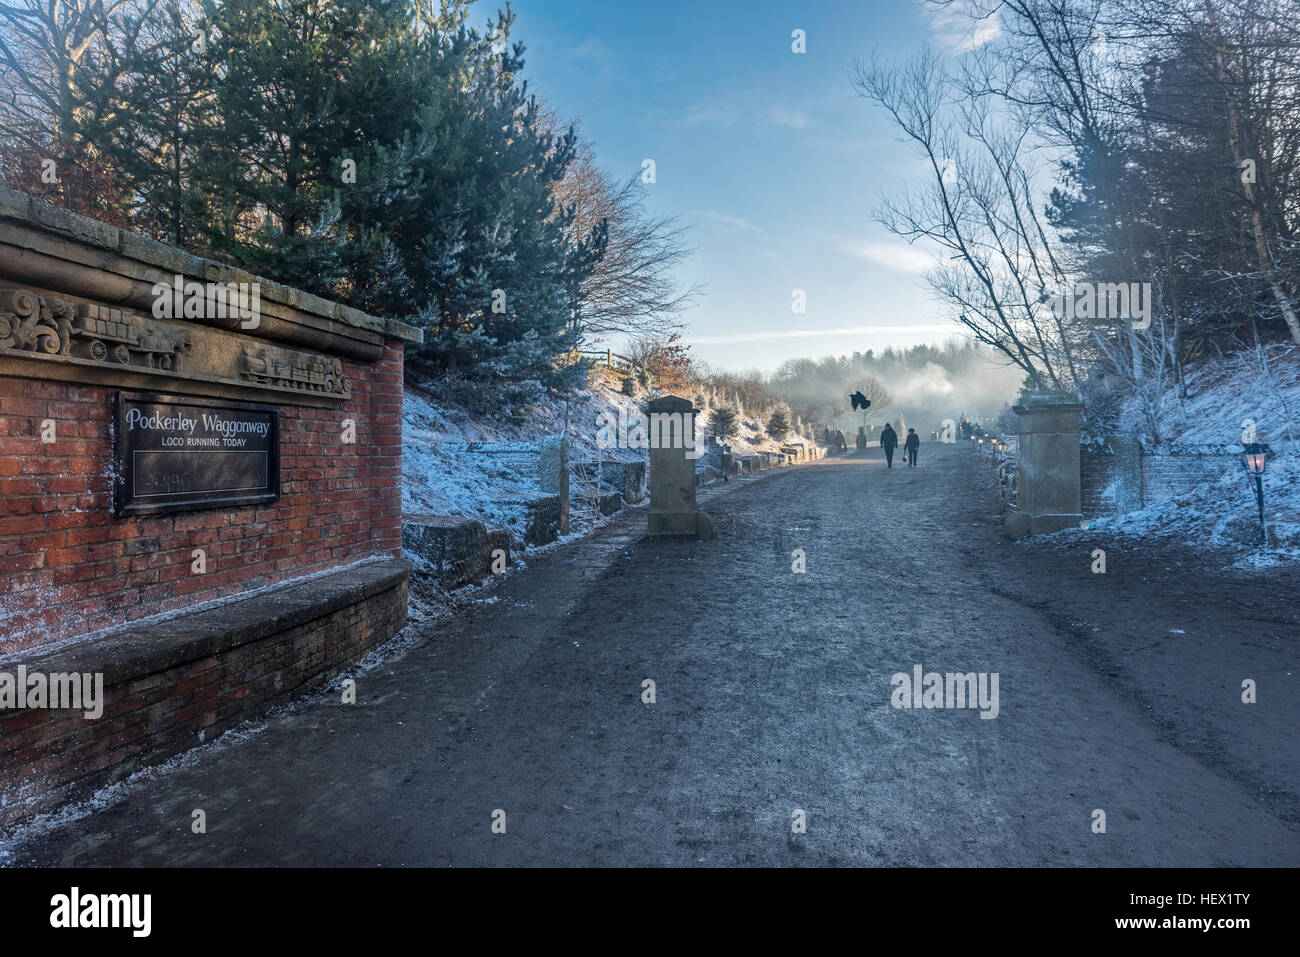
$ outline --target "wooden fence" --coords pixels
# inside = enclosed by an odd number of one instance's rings
[[[589,360],[595,366],[605,368],[617,373],[628,374],[634,374],[637,368],[635,360],[607,349],[603,351],[583,350],[574,354],[575,359],[580,356]]]

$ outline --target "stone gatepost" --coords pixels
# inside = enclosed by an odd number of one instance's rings
[[[713,537],[712,523],[708,515],[698,510],[696,504],[695,409],[690,401],[670,394],[651,401],[647,407],[649,422],[649,471],[650,501],[647,533],[652,536],[673,536],[696,535],[705,539]]]
[[[539,444],[538,461],[539,489],[548,496],[557,496],[559,504],[559,534],[566,536],[569,532],[570,504],[569,485],[568,446],[567,434],[544,437]]]
[[[1048,533],[1071,527],[1078,527],[1082,519],[1081,504],[1080,405],[1071,395],[1049,393],[1032,395],[1013,409],[1019,417],[1017,509],[1007,514],[1006,529],[1013,536]]]

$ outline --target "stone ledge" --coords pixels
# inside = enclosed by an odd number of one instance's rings
[[[187,279],[205,282],[258,282],[262,302],[290,309],[301,315],[376,336],[416,343],[423,341],[422,330],[400,321],[373,316],[355,308],[253,274],[225,263],[203,258],[45,202],[11,188],[0,186],[0,218],[15,224],[14,230],[30,230],[32,236],[56,237],[91,254],[97,269],[120,276],[128,288],[133,280],[147,285],[160,278],[155,272],[184,275]],[[140,308],[147,303],[127,301],[131,298],[124,292],[111,301]],[[9,240],[23,245],[16,236]]]
[[[449,589],[482,581],[492,573],[492,553],[496,548],[503,551],[506,564],[510,565],[510,535],[502,530],[489,530],[482,521],[424,513],[404,516],[402,526],[403,548],[427,564],[421,571],[430,571],[442,586]]]
[[[52,649],[33,649],[0,657],[0,671],[22,663],[29,671],[103,673],[106,687],[159,672],[274,635],[325,616],[404,583],[410,574],[410,562],[392,558],[366,563],[316,577],[287,582],[262,593],[180,613],[140,627],[128,626],[88,635]]]

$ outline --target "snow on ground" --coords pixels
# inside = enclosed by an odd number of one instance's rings
[[[1253,483],[1235,456],[1225,462],[1217,480],[1205,483],[1190,493],[1150,503],[1142,509],[1117,517],[1096,520],[1095,528],[1135,536],[1179,540],[1195,546],[1206,546],[1235,553],[1237,566],[1262,567],[1300,560],[1300,461],[1292,450],[1270,461],[1264,480],[1266,522],[1269,532],[1269,546],[1259,547],[1259,519]]]
[[[568,402],[549,400],[524,409],[528,421],[521,424],[475,417],[460,409],[442,406],[417,391],[408,389],[404,398],[403,513],[422,513],[481,520],[490,528],[506,528],[521,545],[526,516],[525,501],[543,496],[536,469],[536,444],[545,437],[559,435],[569,424],[570,458],[576,461],[596,458],[595,423],[600,411],[636,411],[637,401],[616,391],[602,379],[588,391],[573,395]],[[603,459],[633,460],[636,455],[618,450],[604,450]],[[490,454],[476,447],[476,443],[493,443]]]
[[[1217,478],[1184,495],[1148,504],[1145,508],[1122,516],[1096,520],[1095,527],[1129,535],[1181,540],[1194,546],[1206,546],[1234,552],[1238,566],[1257,567],[1300,561],[1300,442],[1300,368],[1300,346],[1292,343],[1270,347],[1266,371],[1254,352],[1201,362],[1186,369],[1187,397],[1174,399],[1161,421],[1162,444],[1201,444],[1240,450],[1248,420],[1253,421],[1258,441],[1267,443],[1274,452],[1264,475],[1265,514],[1270,545],[1258,547],[1259,523],[1253,480],[1246,474],[1239,454],[1225,454]],[[1120,423],[1129,430],[1141,433],[1139,412],[1131,402],[1124,410]]]
[[[644,461],[644,450],[599,449],[596,439],[602,413],[631,416],[641,411],[651,395],[627,396],[620,391],[617,378],[599,375],[588,389],[572,394],[568,400],[547,400],[522,410],[528,419],[520,424],[471,416],[463,410],[442,405],[410,387],[404,396],[402,508],[405,514],[427,514],[481,520],[490,528],[506,528],[521,547],[526,513],[524,502],[544,495],[538,481],[535,447],[540,440],[568,431],[570,461]],[[780,444],[767,437],[758,418],[742,417],[740,434],[728,441],[736,455],[779,450]],[[571,485],[571,532],[581,535],[602,522],[599,516],[581,506],[584,490],[577,481]],[[708,433],[708,412],[697,418],[697,427]],[[486,450],[474,443],[493,443]],[[785,441],[807,441],[793,436]]]
[[[1260,441],[1269,443],[1276,451],[1300,437],[1300,345],[1291,343],[1272,346],[1268,351],[1268,368],[1265,372],[1254,351],[1247,351],[1222,359],[1212,359],[1188,366],[1186,370],[1187,397],[1180,399],[1174,390],[1161,423],[1161,443],[1216,444],[1241,443],[1244,421],[1254,420]],[[1138,408],[1131,402],[1121,417],[1121,428],[1142,433]]]

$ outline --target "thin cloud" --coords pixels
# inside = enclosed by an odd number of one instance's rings
[[[682,124],[689,126],[705,125],[728,126],[744,125],[750,127],[765,125],[799,129],[807,128],[812,122],[807,112],[780,104],[776,104],[760,109],[753,106],[754,97],[732,96],[725,105],[716,101],[699,102],[688,105],[682,117]]]
[[[726,335],[695,337],[683,340],[684,345],[710,345],[834,336],[890,335],[921,332],[953,333],[953,325],[921,324],[915,325],[866,326],[831,329],[784,330],[774,331],[741,333]]]
[[[937,266],[940,262],[935,255],[922,249],[902,244],[876,241],[871,241],[848,246],[846,251],[851,255],[868,260],[896,272],[915,274],[922,273]]]
[[[573,60],[590,62],[606,68],[613,64],[617,59],[612,49],[597,37],[588,37],[569,54]]]
[[[990,6],[995,11],[997,6],[973,0],[956,0],[946,5],[937,5],[926,0],[916,0],[920,4],[938,43],[953,52],[965,52],[979,48],[997,37],[1001,31],[1001,24],[996,12],[989,13]]]
[[[797,129],[804,129],[808,124],[808,115],[802,111],[791,110],[779,105],[774,105],[768,112],[768,121],[774,125],[785,126]]]
[[[683,121],[684,125],[704,125],[708,124],[731,125],[737,121],[736,115],[729,111],[724,110],[712,104],[697,104],[687,106]]]
[[[691,214],[706,218],[740,230],[764,234],[765,230],[744,218],[706,210],[690,210]]]

